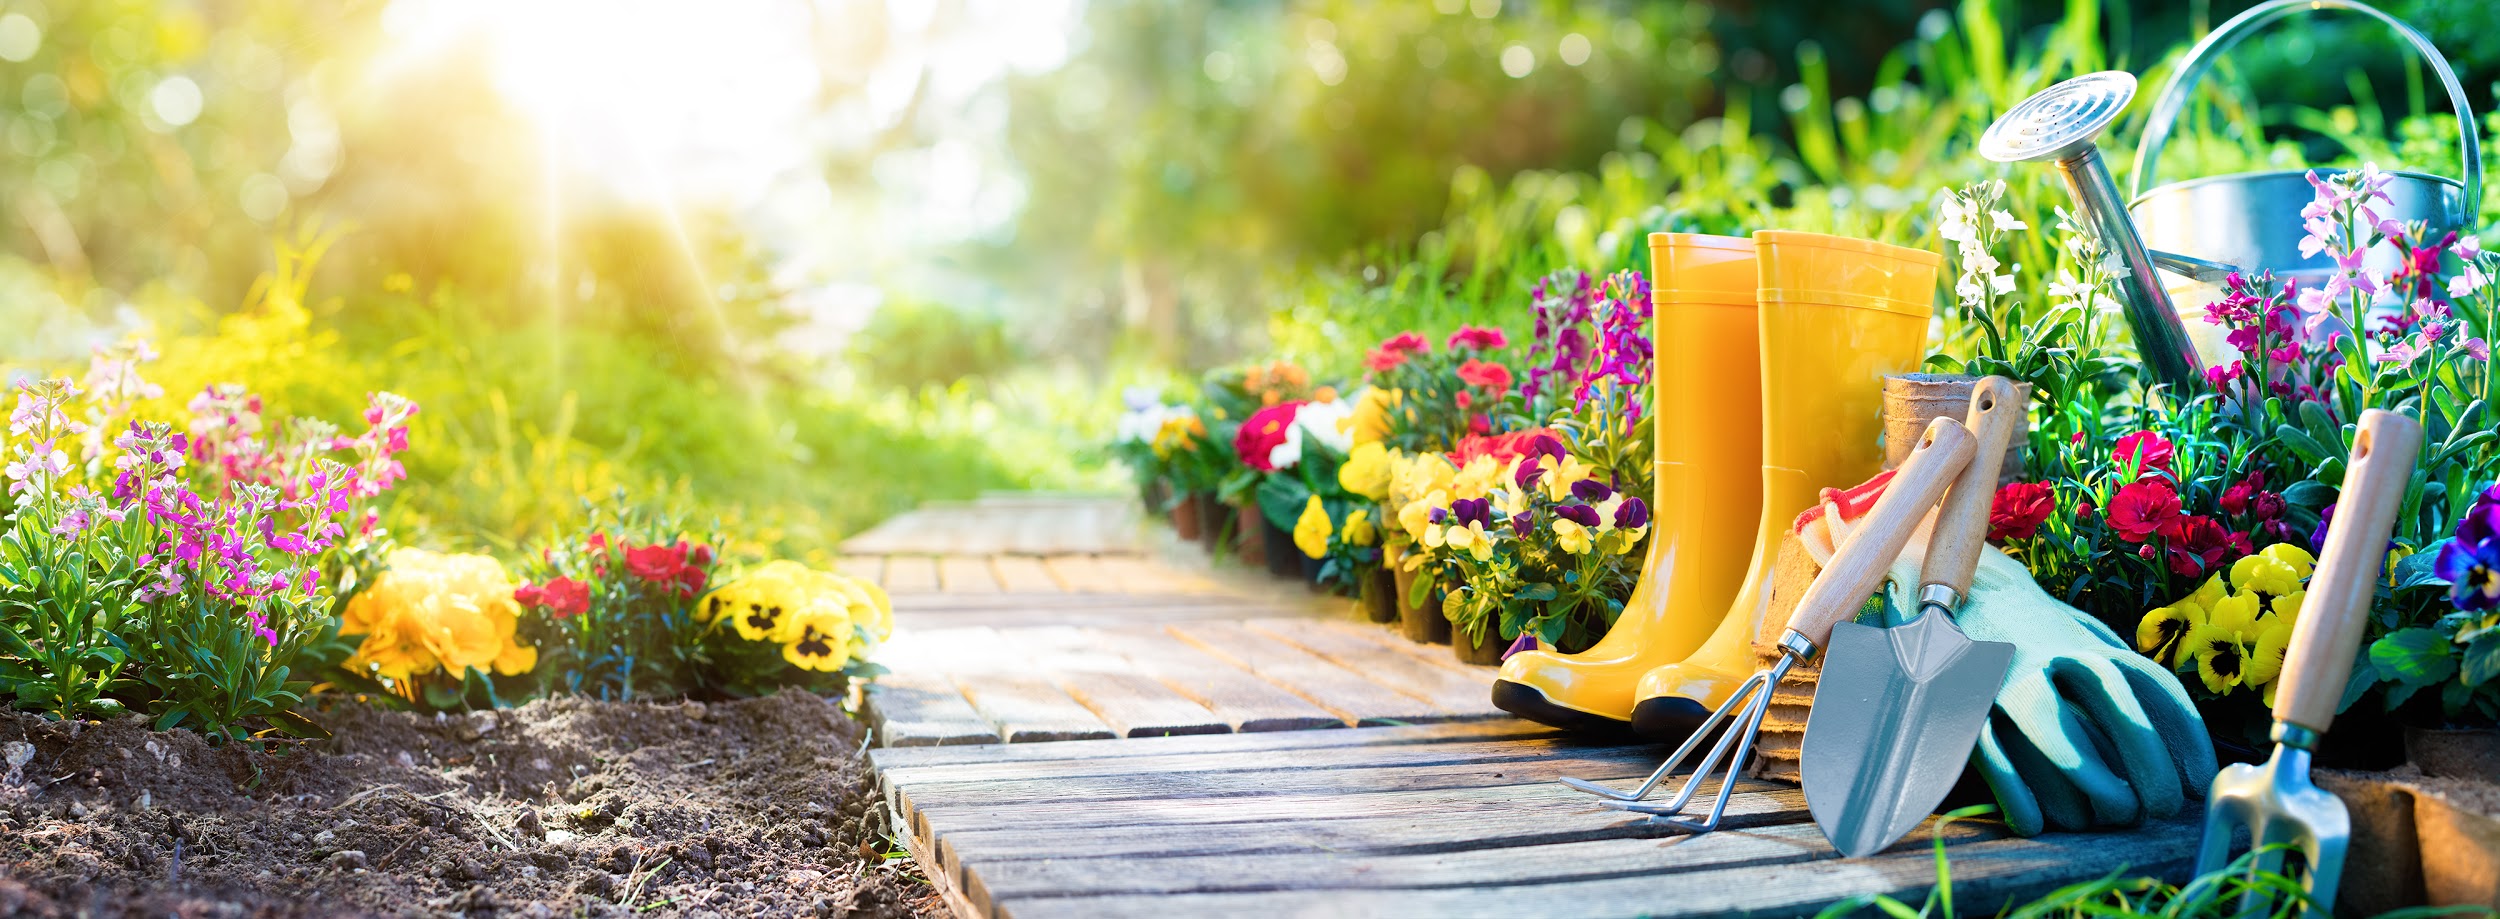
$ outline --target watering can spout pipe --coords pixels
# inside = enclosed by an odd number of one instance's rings
[[[2156,381],[2182,396],[2193,394],[2203,382],[2203,367],[2159,277],[2154,263],[2127,213],[2113,178],[2096,146],[2086,145],[2074,155],[2055,162],[2089,226],[2118,265],[2112,266],[2122,309],[2138,348]]]

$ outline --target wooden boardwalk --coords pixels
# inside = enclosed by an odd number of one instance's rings
[[[1720,832],[1687,837],[1645,817],[1607,809],[1555,781],[1565,775],[1633,784],[1667,751],[1659,746],[1596,744],[1505,716],[1489,707],[1491,669],[1457,664],[1446,646],[1417,646],[1297,587],[1211,565],[1109,501],[1071,514],[1066,499],[993,499],[880,528],[911,542],[854,541],[846,569],[876,575],[895,593],[898,633],[879,658],[895,671],[868,691],[881,748],[869,753],[905,845],[961,917],[1212,916],[1797,916],[1850,896],[1882,892],[1916,904],[1935,880],[1933,823],[1879,856],[1842,860],[1820,836],[1793,785],[1748,780],[1738,787]],[[1992,820],[1947,826],[1956,905],[1962,915],[1994,914],[2005,902],[2124,869],[2177,878],[2192,858],[2199,826],[2181,821],[2120,833],[2011,838]],[[1019,514],[1084,520],[1060,546]]]

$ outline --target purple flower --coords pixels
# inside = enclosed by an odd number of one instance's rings
[[[1571,485],[1571,493],[1582,501],[1592,504],[1601,502],[1612,496],[1614,492],[1607,484],[1593,479],[1584,479]]]
[[[55,535],[67,538],[76,538],[90,526],[90,519],[84,506],[73,506],[63,514],[60,521],[49,531]]]
[[[1584,504],[1557,505],[1553,511],[1557,518],[1570,520],[1584,527],[1597,527],[1600,523],[1601,519],[1596,509]]]
[[[1650,519],[1648,509],[1644,501],[1637,497],[1628,497],[1617,509],[1614,516],[1614,523],[1618,528],[1631,529],[1647,525]]]
[[[1535,454],[1530,454],[1521,458],[1514,476],[1515,483],[1523,491],[1533,490],[1544,475],[1543,465]]]
[[[1530,650],[1535,650],[1538,646],[1538,641],[1534,633],[1522,632],[1502,654],[1502,658],[1506,660],[1513,655]]]
[[[1452,502],[1449,511],[1451,520],[1458,525],[1475,524],[1481,526],[1491,526],[1490,503],[1485,499],[1459,499]]]
[[[2312,552],[2323,552],[2324,544],[2337,506],[2331,503],[2321,513],[2320,522],[2310,535],[2308,542]]]
[[[1533,516],[1531,512],[1522,511],[1512,517],[1510,521],[1514,534],[1523,538],[1529,536],[1533,529]]]

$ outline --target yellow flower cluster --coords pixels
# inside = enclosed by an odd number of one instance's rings
[[[1158,458],[1168,459],[1175,454],[1192,449],[1206,434],[1204,423],[1193,413],[1178,413],[1165,418],[1154,434],[1150,446]]]
[[[1504,462],[1481,456],[1453,474],[1447,493],[1435,491],[1401,514],[1401,524],[1417,530],[1418,541],[1427,548],[1464,552],[1481,562],[1492,558],[1492,540],[1481,521],[1460,522],[1449,518],[1437,526],[1429,521],[1432,509],[1448,509],[1455,500],[1480,498],[1488,502],[1491,520],[1497,526],[1526,510],[1537,491],[1554,503],[1570,498],[1573,485],[1593,477],[1596,468],[1576,456],[1564,455],[1546,471],[1532,491],[1516,485],[1521,462],[1547,462],[1540,458],[1519,458]],[[1597,551],[1625,554],[1645,536],[1647,527],[1618,528],[1614,520],[1627,495],[1615,493],[1590,506],[1598,522],[1591,526],[1559,515],[1550,523],[1558,546],[1570,554],[1582,555]]]
[[[846,576],[812,569],[795,561],[777,560],[713,590],[697,607],[697,619],[717,627],[724,621],[744,639],[781,644],[784,659],[797,667],[823,672],[838,671],[854,658],[865,658],[874,645],[892,634],[892,608],[888,596],[876,585]]]
[[[514,676],[536,667],[537,649],[518,642],[516,635],[519,607],[513,596],[515,586],[499,563],[484,555],[439,553],[403,547],[386,558],[387,570],[348,603],[342,614],[341,635],[366,637],[345,666],[356,672],[386,679],[391,690],[414,698],[413,679],[435,670],[458,676],[471,669]]]
[[[1326,555],[1329,539],[1336,529],[1320,498],[1315,495],[1309,497],[1292,533],[1295,545],[1306,556],[1313,559],[1321,559]]]
[[[2272,704],[2286,649],[2305,598],[2305,582],[2316,564],[2309,552],[2289,544],[2278,544],[2234,562],[2226,576],[2219,573],[2176,603],[2149,611],[2137,626],[2137,650],[2184,673],[2192,667],[2208,690],[2223,695],[2241,686],[2260,691],[2266,704]]]
[[[1372,387],[1364,390],[1359,396],[1350,419],[1353,442],[1357,445],[1378,444],[1387,437],[1394,414],[1402,402],[1402,391]]]

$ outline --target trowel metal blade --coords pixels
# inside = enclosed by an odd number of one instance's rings
[[[1916,827],[1950,791],[1963,771],[2011,665],[2013,645],[1970,640],[1946,615],[1929,613],[1889,630],[1842,622],[1832,632],[1801,748],[1801,777],[1810,812],[1836,849],[1850,857],[1876,854]]]

